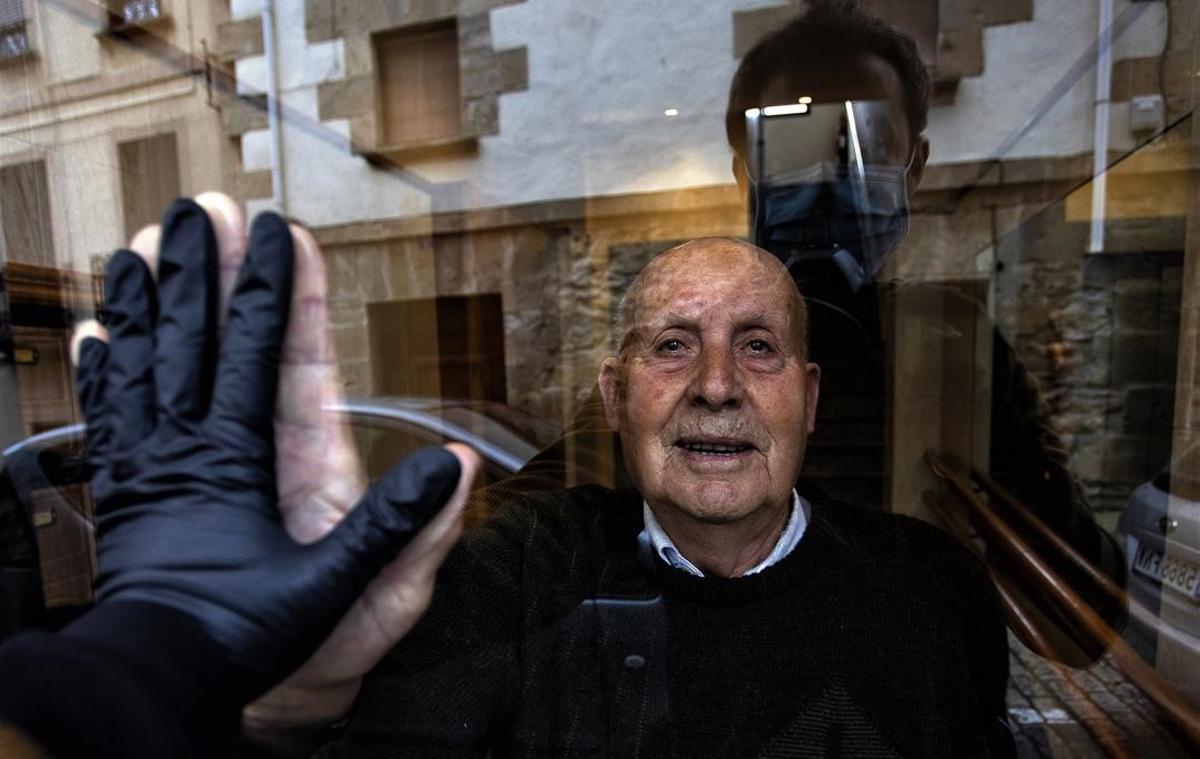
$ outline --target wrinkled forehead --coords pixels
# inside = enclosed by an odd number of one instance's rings
[[[788,327],[797,316],[795,286],[787,272],[773,257],[750,248],[713,248],[686,252],[676,251],[655,259],[639,277],[632,317],[634,329],[661,328],[674,321],[690,321],[700,325],[738,324],[755,321],[766,321],[781,328]]]

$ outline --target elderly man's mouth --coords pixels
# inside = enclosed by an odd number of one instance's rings
[[[684,458],[691,464],[695,466],[723,468],[731,466],[739,466],[746,457],[756,449],[753,445],[744,441],[724,439],[687,439],[676,441],[675,447],[684,454]]]

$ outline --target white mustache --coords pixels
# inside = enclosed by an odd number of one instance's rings
[[[661,437],[664,443],[671,446],[681,440],[718,440],[735,441],[749,445],[758,450],[766,450],[769,446],[769,439],[762,428],[756,421],[741,415],[730,415],[688,416],[674,419],[665,427]]]

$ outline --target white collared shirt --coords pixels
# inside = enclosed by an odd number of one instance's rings
[[[809,505],[794,489],[792,495],[791,513],[782,534],[771,552],[759,563],[744,573],[744,576],[758,573],[777,563],[791,553],[803,535],[807,526]],[[661,559],[671,566],[699,577],[705,577],[704,573],[681,553],[659,523],[647,503],[643,502],[643,511],[645,528],[638,536],[639,542],[650,547]]]

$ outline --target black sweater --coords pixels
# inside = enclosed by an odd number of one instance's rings
[[[733,579],[692,577],[638,550],[642,500],[635,492],[586,487],[514,502],[465,536],[442,570],[431,610],[366,681],[351,724],[339,743],[326,748],[325,756],[587,756],[773,757],[800,756],[982,755],[1001,736],[1008,658],[1003,617],[986,569],[942,532],[910,518],[868,512],[801,490],[813,507],[808,529],[794,551],[780,563],[756,575]]]

